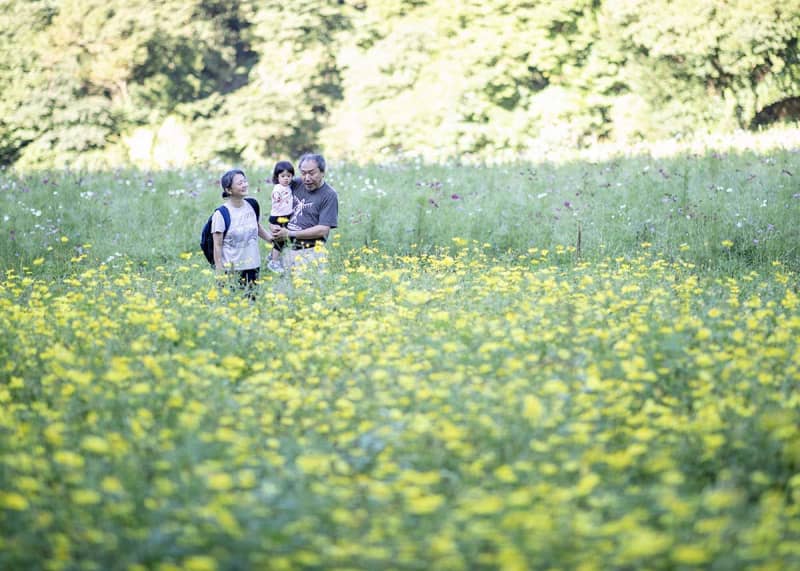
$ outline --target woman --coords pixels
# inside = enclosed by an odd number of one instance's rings
[[[221,177],[222,197],[226,200],[222,207],[216,210],[212,217],[211,229],[214,246],[214,264],[218,273],[238,272],[240,285],[250,288],[258,279],[260,270],[260,252],[258,244],[258,237],[271,242],[271,236],[259,222],[259,203],[253,198],[248,198],[248,181],[243,171],[239,169],[231,169]],[[231,221],[227,224],[221,208],[226,208]]]

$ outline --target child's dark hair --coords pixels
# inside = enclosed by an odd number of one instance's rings
[[[279,174],[285,171],[291,173],[293,177],[295,174],[294,168],[291,162],[287,161],[278,161],[273,170],[273,175],[272,180],[273,184],[277,184],[279,182],[278,177]]]

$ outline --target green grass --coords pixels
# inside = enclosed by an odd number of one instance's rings
[[[336,231],[339,254],[364,246],[375,246],[388,255],[428,253],[451,249],[455,237],[488,245],[498,257],[538,249],[577,248],[580,229],[580,251],[574,254],[588,260],[629,254],[645,243],[668,258],[688,260],[703,268],[733,273],[779,261],[798,268],[800,233],[799,155],[793,150],[779,149],[765,155],[751,153],[681,157],[665,159],[641,158],[614,159],[606,162],[501,166],[422,166],[414,163],[377,166],[330,165],[328,179],[340,194],[340,228]],[[4,267],[29,267],[33,260],[45,255],[48,264],[38,269],[56,275],[70,272],[68,263],[84,244],[91,244],[91,253],[98,261],[122,254],[143,263],[176,264],[180,253],[197,251],[199,228],[220,199],[217,180],[220,173],[199,170],[164,172],[119,171],[112,173],[35,172],[22,175],[5,172],[0,178],[3,218],[0,257]],[[268,200],[267,170],[255,167],[248,170],[252,193],[266,207]],[[61,237],[68,238],[69,247],[62,246]]]
[[[510,166],[331,165],[329,180],[340,193],[340,227],[334,234],[327,272],[263,277],[255,301],[219,288],[197,245],[200,228],[219,199],[216,171],[1,174],[0,261],[0,567],[60,569],[505,569],[786,569],[800,567],[800,298],[798,294],[798,155],[786,149],[770,152]],[[247,168],[253,193],[266,205],[266,170]]]

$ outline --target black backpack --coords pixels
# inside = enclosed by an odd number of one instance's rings
[[[200,247],[209,263],[214,266],[214,253],[213,236],[211,232],[212,213],[206,222],[201,232]],[[227,232],[227,230],[230,225],[230,214],[226,206],[223,205],[218,207],[215,211],[220,211],[225,224],[225,230],[223,233],[223,240]],[[260,206],[255,198],[247,197],[245,199],[255,211],[257,222],[260,218]]]

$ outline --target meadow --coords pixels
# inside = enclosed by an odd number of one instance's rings
[[[340,193],[340,218],[325,271],[263,278],[255,302],[219,288],[197,245],[201,224],[219,201],[218,168],[148,172],[3,172],[0,176],[0,404],[0,567],[11,569],[478,569],[787,569],[800,567],[800,255],[800,154],[794,146],[768,149],[505,165],[425,165],[411,161],[369,165],[331,165],[329,179]],[[266,204],[266,168],[250,167],[251,192]]]

